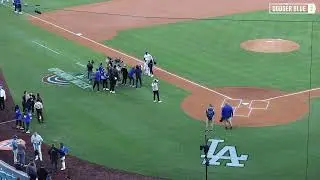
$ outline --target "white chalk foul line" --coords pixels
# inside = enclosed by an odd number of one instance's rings
[[[6,124],[17,120],[10,120],[8,121],[0,122],[0,125]]]
[[[31,41],[36,44],[37,44],[37,45],[42,47],[56,54],[60,55],[62,54],[58,52],[40,43],[36,41]]]
[[[78,33],[73,32],[56,24],[53,23],[38,17],[30,14],[28,13],[24,13],[26,14],[33,18],[41,21],[45,23],[55,27],[71,34],[86,40],[102,47],[110,50],[117,53],[132,59],[140,63],[142,63],[144,62],[134,57],[124,53],[112,48],[105,45],[97,42],[84,36],[81,36],[77,35]],[[224,97],[227,98],[232,99],[232,98],[223,94],[213,90],[209,88],[194,82],[184,78],[172,73],[158,67],[155,67],[155,69],[156,69],[170,75],[196,86]]]
[[[320,90],[320,88],[313,88],[315,89],[311,89],[298,92],[287,94],[283,95],[270,98],[261,100],[256,100],[259,101],[268,101],[277,99],[290,96],[301,94],[306,93],[313,91]]]

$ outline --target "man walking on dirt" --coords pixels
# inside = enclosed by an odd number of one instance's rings
[[[0,109],[2,112],[5,108],[6,93],[5,90],[4,90],[2,85],[0,83]]]
[[[232,121],[231,123],[233,116],[233,109],[231,105],[227,103],[222,107],[221,114],[221,118],[220,122],[223,122],[225,127],[225,129],[230,129],[231,131],[232,127]]]

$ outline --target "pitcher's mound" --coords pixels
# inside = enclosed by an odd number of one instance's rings
[[[257,39],[253,40],[250,40],[243,42],[240,44],[241,48],[242,48],[248,51],[258,52],[267,53],[276,53],[291,52],[299,49],[300,45],[295,42],[289,40],[279,39]]]

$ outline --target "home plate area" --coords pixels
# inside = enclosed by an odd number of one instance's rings
[[[231,105],[234,109],[234,116],[243,117],[250,117],[250,114],[255,110],[267,110],[269,106],[270,101],[268,100],[251,100],[237,99],[227,98],[222,102],[221,107],[223,107],[225,103],[227,103]]]

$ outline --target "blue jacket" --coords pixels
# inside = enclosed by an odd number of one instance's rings
[[[96,71],[95,74],[95,79],[96,81],[100,81],[101,79],[101,75],[100,71]]]
[[[24,115],[24,122],[26,123],[30,123],[32,118],[32,114],[30,113],[26,113],[28,114]]]
[[[211,119],[211,117],[212,119],[215,114],[213,107],[209,107],[206,111],[206,113],[207,117]]]
[[[135,68],[132,67],[129,71],[128,75],[129,77],[133,77],[133,76],[135,73]]]
[[[61,146],[59,150],[60,156],[66,156],[67,155],[69,150],[67,150],[69,149],[64,146],[62,146],[62,148]]]
[[[233,117],[233,108],[229,105],[225,105],[222,109],[222,110],[221,114],[222,118],[228,119],[227,118]]]
[[[142,72],[143,71],[139,68],[135,68],[135,72],[136,76],[141,76]]]
[[[17,109],[15,112],[15,119],[17,120],[21,120],[22,113],[21,113],[20,109]]]
[[[17,4],[21,4],[21,0],[14,0],[14,3]]]

